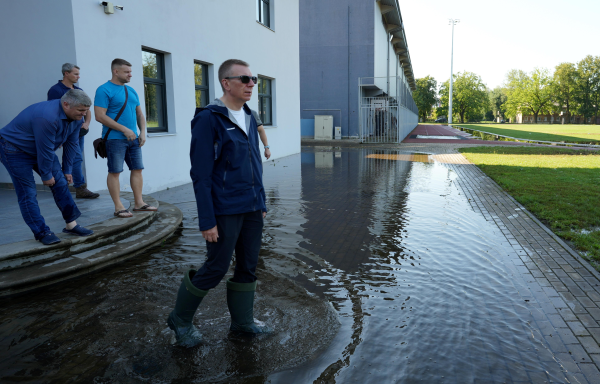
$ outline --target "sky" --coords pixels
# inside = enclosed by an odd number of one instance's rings
[[[504,0],[500,1],[480,0],[399,0],[404,27],[415,78],[421,78],[431,74],[439,84],[450,79],[450,66],[452,31],[447,19],[453,18],[461,20],[454,29],[454,73],[468,71],[478,74],[490,89],[503,85],[508,70],[519,69],[529,72],[536,67],[546,68],[552,73],[556,65],[565,62],[576,63],[588,55],[600,56],[600,0]]]

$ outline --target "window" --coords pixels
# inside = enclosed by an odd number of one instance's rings
[[[261,77],[258,78],[259,116],[265,126],[269,125],[273,125],[272,106],[272,80]]]
[[[209,98],[208,75],[208,65],[196,62],[194,64],[195,95],[196,103],[196,107],[200,108],[204,107],[209,104]]]
[[[257,6],[257,21],[268,27],[271,27],[270,16],[270,0],[256,0],[258,1]]]
[[[166,89],[164,67],[164,55],[160,53],[144,49],[142,51],[144,86],[144,93],[146,113],[146,124],[149,132],[164,132],[168,131],[167,126],[166,101]]]

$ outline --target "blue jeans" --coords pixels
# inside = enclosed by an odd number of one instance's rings
[[[35,181],[32,170],[39,174],[36,155],[34,156],[22,151],[1,137],[0,138],[0,159],[6,168],[11,177],[18,198],[18,202],[21,212],[23,218],[32,231],[36,240],[43,238],[47,233],[51,232],[49,227],[45,223],[44,219],[41,214],[37,200],[37,193]],[[54,161],[52,169],[52,174],[55,180],[55,184],[51,189],[56,205],[59,208],[66,223],[76,220],[81,214],[77,207],[69,190],[67,181],[62,171],[58,157],[54,154]]]
[[[77,152],[73,161],[73,170],[72,168],[73,183],[75,188],[78,188],[85,184],[85,180],[82,167],[83,157],[84,140],[85,136],[79,137],[79,149]]]
[[[121,173],[123,170],[123,163],[125,162],[128,166],[129,170],[140,170],[144,169],[142,158],[141,148],[139,145],[139,138],[131,141],[124,139],[111,139],[106,142],[107,157],[108,173]]]
[[[257,280],[255,275],[262,238],[263,220],[262,212],[258,210],[253,212],[231,215],[216,216],[218,236],[218,242],[206,242],[207,248],[207,259],[192,279],[192,284],[199,289],[206,290],[213,288],[222,280],[229,268],[234,250],[236,255],[236,264],[232,281],[240,283],[251,283]]]

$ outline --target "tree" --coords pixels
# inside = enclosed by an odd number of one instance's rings
[[[506,89],[499,87],[497,87],[489,92],[489,96],[492,110],[495,118],[499,113],[502,119],[502,120],[506,120],[505,113],[505,104],[507,100]]]
[[[489,100],[485,86],[482,81],[481,77],[471,72],[464,71],[454,75],[453,90],[453,114],[457,114],[460,118],[461,123],[465,123],[465,117],[473,119],[480,119],[484,114],[486,109],[489,105]],[[442,109],[447,111],[449,103],[449,81],[445,81],[440,88],[440,97],[442,105]]]
[[[507,95],[506,108],[507,112],[513,116],[520,112],[524,114],[527,113],[534,115],[534,123],[537,123],[539,113],[550,111],[553,107],[552,103],[553,99],[553,82],[547,69],[536,68],[529,74],[520,70],[512,70],[508,72],[506,81]]]
[[[598,109],[598,103],[600,100],[600,57],[596,57],[589,55],[578,63],[577,74],[578,74],[576,83],[577,93],[577,99],[579,103],[578,113],[584,116],[584,120],[594,115],[597,121]]]
[[[436,94],[437,86],[437,82],[434,78],[430,76],[425,76],[427,77],[416,79],[416,89],[413,93],[413,98],[418,108],[420,117],[425,121],[427,116],[431,114],[433,105],[436,103],[437,99]]]
[[[574,63],[562,63],[557,65],[553,76],[553,93],[556,103],[554,111],[559,113],[562,112],[563,108],[566,108],[566,114],[565,119],[568,123],[570,120],[571,112],[577,110],[577,82],[578,72]]]

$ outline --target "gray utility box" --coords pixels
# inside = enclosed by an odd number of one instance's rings
[[[333,139],[333,115],[314,115],[314,140],[329,140]]]

